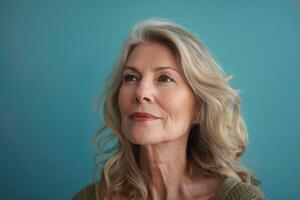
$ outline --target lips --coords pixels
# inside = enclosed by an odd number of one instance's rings
[[[135,121],[144,121],[155,120],[159,118],[151,114],[142,112],[134,112],[136,113],[132,113],[130,116],[131,119]]]

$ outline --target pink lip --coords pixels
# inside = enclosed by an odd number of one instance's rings
[[[155,116],[148,113],[135,112],[136,113],[132,113],[130,116],[131,119],[135,121],[144,121],[155,120],[159,118]]]

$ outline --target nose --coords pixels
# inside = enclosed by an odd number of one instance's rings
[[[142,80],[140,80],[135,91],[135,95],[133,99],[135,103],[149,103],[153,102],[153,87],[150,81]]]

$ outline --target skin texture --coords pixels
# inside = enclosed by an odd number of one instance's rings
[[[189,131],[193,122],[197,119],[196,111],[198,107],[196,99],[192,90],[185,80],[176,61],[175,55],[164,45],[152,42],[138,45],[130,55],[123,72],[123,82],[119,92],[119,106],[121,113],[123,135],[132,142],[139,145],[139,167],[149,178],[150,186],[149,186],[152,199],[209,199],[214,195],[221,184],[221,180],[214,178],[204,178],[196,182],[192,182],[187,172],[186,148]],[[154,120],[142,121],[135,121],[128,116],[134,112],[146,112],[158,117]]]

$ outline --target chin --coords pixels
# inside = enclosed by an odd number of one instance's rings
[[[146,134],[144,134],[140,132],[138,133],[131,133],[126,136],[130,142],[131,142],[138,145],[143,145],[156,144],[162,142],[158,137],[155,137],[155,133],[149,133],[149,132]]]

